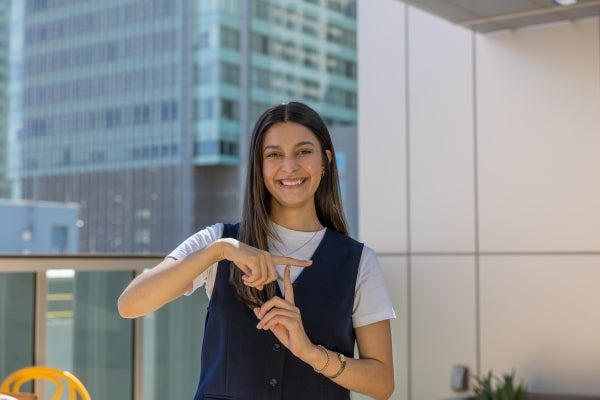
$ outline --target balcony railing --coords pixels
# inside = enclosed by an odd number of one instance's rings
[[[170,398],[192,398],[199,374],[201,345],[207,301],[203,291],[177,300],[148,316],[134,320],[123,319],[118,315],[116,302],[120,293],[133,277],[161,261],[162,257],[130,255],[14,256],[0,256],[0,380],[13,370],[28,365],[48,365],[72,371],[84,382],[94,400],[124,399],[147,400]]]

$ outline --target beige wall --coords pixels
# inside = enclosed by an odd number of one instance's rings
[[[534,391],[600,395],[600,30],[598,18],[535,27],[480,36],[396,0],[358,1],[359,43],[359,238],[377,251],[390,286],[398,318],[393,322],[396,383],[394,399],[433,400],[451,396],[450,373],[453,364],[466,364],[475,373],[512,371]]]

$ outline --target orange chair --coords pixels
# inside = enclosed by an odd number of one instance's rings
[[[72,373],[54,368],[42,366],[30,366],[15,371],[6,377],[0,386],[0,392],[21,393],[20,389],[23,384],[30,381],[43,380],[53,382],[55,389],[51,400],[59,400],[64,392],[68,392],[70,400],[91,400],[89,393],[81,381]]]

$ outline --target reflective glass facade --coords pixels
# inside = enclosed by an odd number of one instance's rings
[[[271,104],[299,99],[306,102],[319,111],[330,126],[356,124],[356,1],[334,1],[260,0],[256,1],[212,1],[200,2],[196,17],[198,32],[195,50],[196,77],[198,82],[195,108],[196,140],[194,159],[197,165],[237,162],[236,156],[247,149],[238,140],[240,132],[248,134],[254,119]],[[246,110],[248,117],[248,126],[244,127],[243,114]]]
[[[13,2],[11,72],[15,79],[11,84],[11,97],[14,101],[10,124],[10,173],[15,182],[15,196],[28,199],[77,202],[80,207],[80,230],[78,252],[166,252],[191,230],[191,201],[190,126],[187,109],[191,103],[190,17],[191,2],[166,0],[110,0],[99,2],[56,0]]]
[[[316,108],[330,125],[356,125],[356,1],[238,0],[109,0],[98,2],[75,0],[14,1],[11,20],[11,118],[9,122],[10,176],[14,182],[15,198],[79,202],[81,219],[78,252],[165,253],[194,231],[216,221],[233,221],[239,218],[240,188],[248,137],[253,121],[269,104],[299,99]]]

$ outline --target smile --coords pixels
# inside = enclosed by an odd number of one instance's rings
[[[304,178],[300,178],[296,179],[291,179],[279,180],[279,183],[284,186],[288,187],[292,187],[301,185],[305,180]]]

